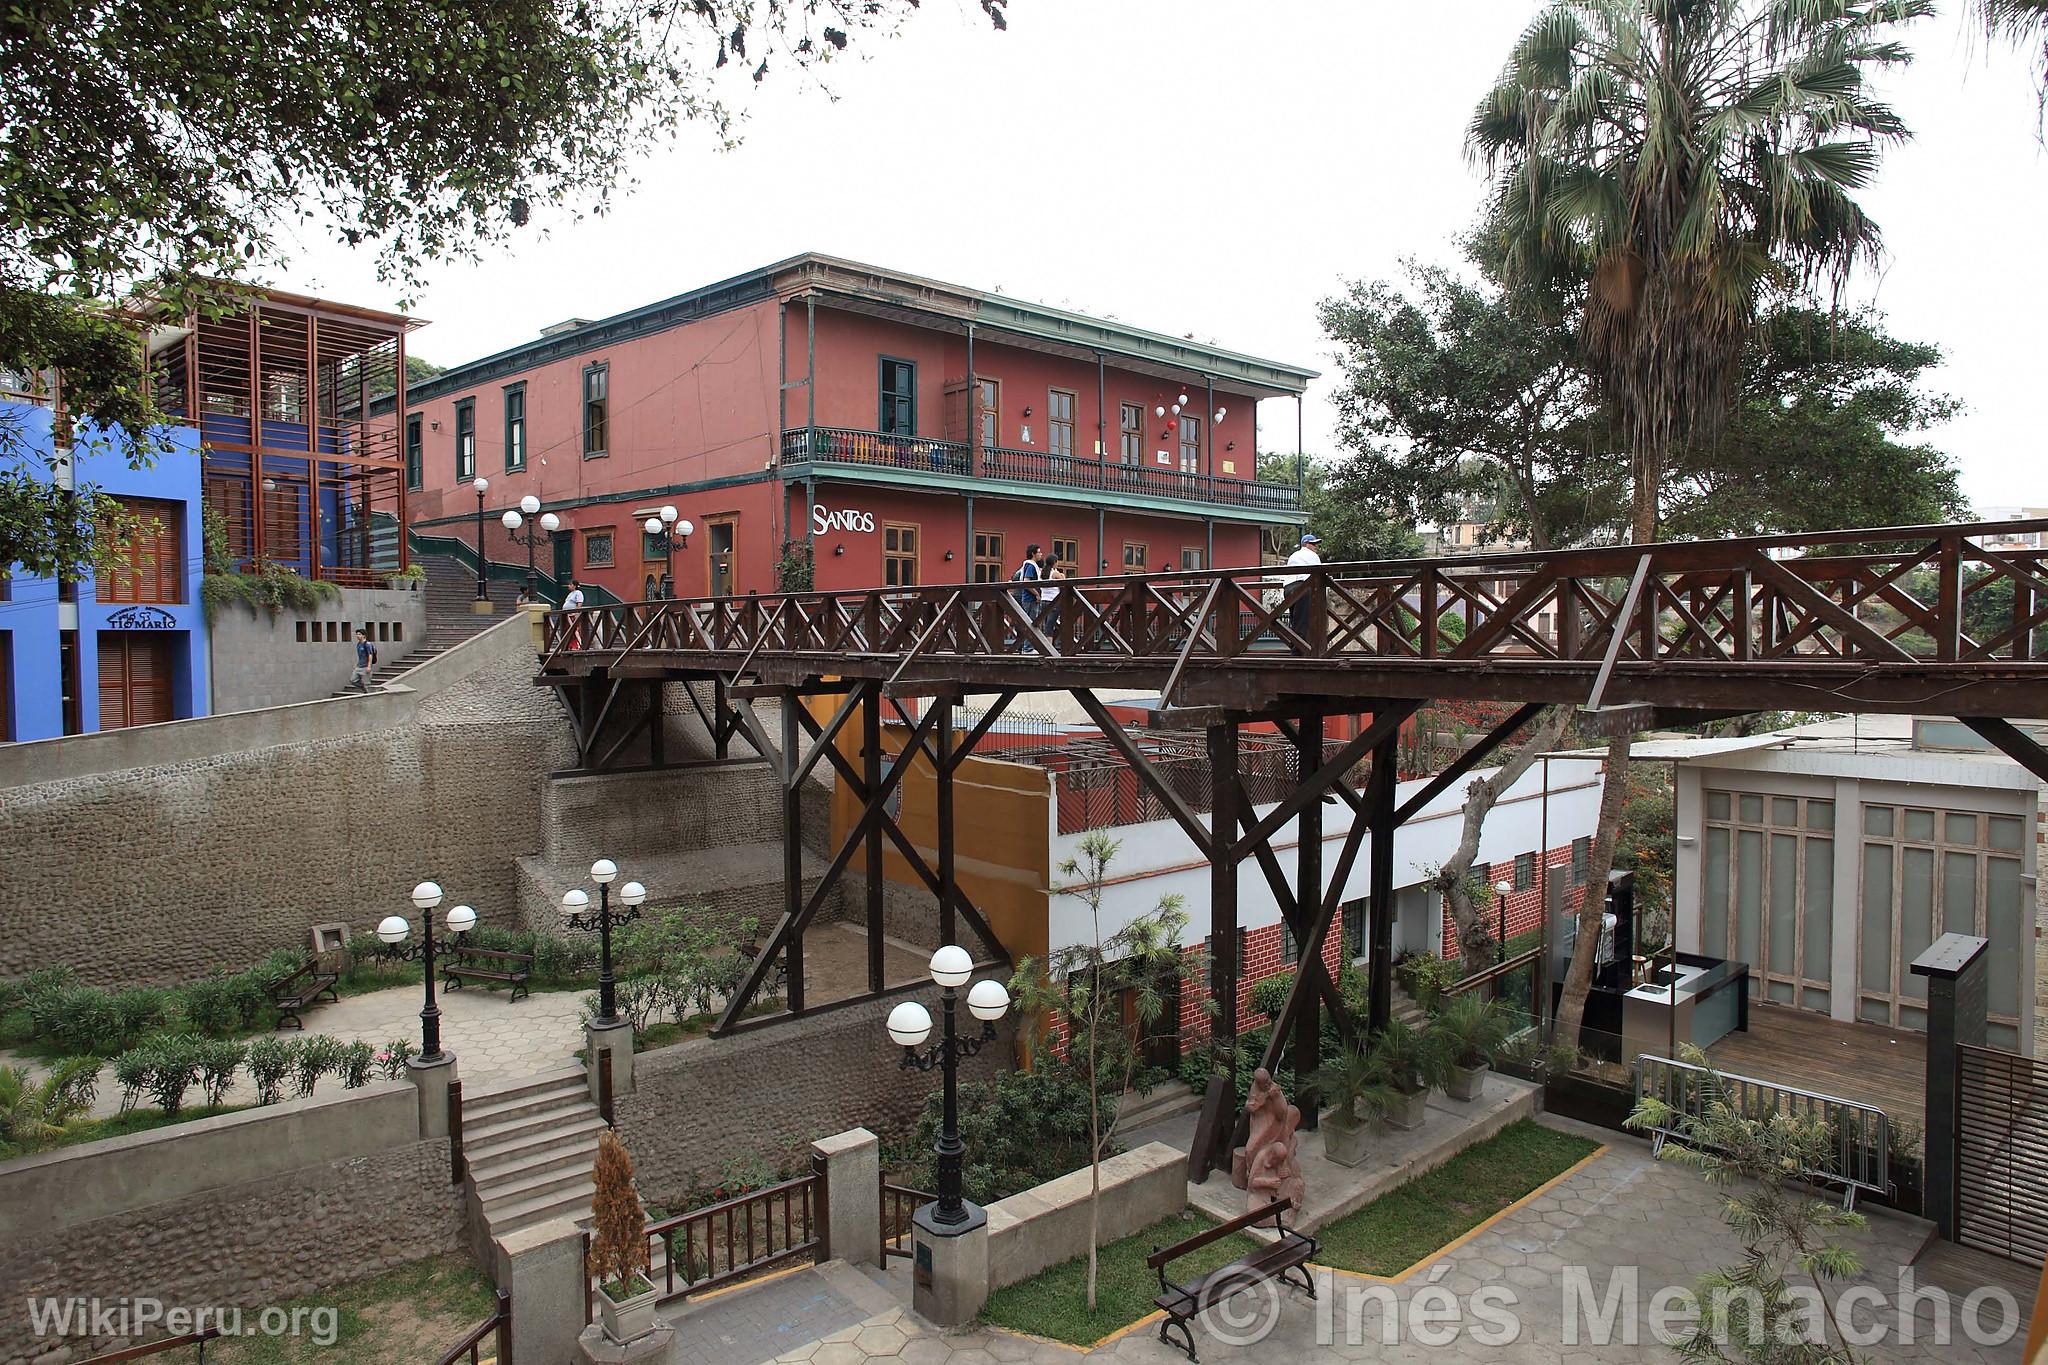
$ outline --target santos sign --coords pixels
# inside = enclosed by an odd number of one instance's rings
[[[835,530],[844,532],[873,533],[876,528],[873,514],[849,508],[834,512],[820,505],[814,505],[812,509],[812,528],[815,535],[826,535]]]

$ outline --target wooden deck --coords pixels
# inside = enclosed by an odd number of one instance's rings
[[[1863,1023],[1842,1023],[1812,1012],[1751,1001],[1748,1032],[1733,1032],[1709,1049],[1710,1061],[1725,1071],[1814,1091],[1878,1107],[1894,1122],[1924,1127],[1926,1050],[1925,1035]]]

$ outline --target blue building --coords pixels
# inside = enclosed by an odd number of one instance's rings
[[[117,431],[102,438],[83,426],[70,449],[57,448],[52,407],[9,397],[0,401],[0,419],[8,422],[23,442],[12,458],[35,477],[67,487],[90,487],[120,502],[139,527],[117,566],[70,585],[24,573],[17,564],[0,582],[0,741],[32,740],[208,714],[210,689],[206,628],[200,593],[203,542],[201,512],[202,465],[198,432],[186,425],[166,430],[171,449],[141,469],[129,466],[126,437]]]

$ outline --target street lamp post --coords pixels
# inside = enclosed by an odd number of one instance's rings
[[[479,475],[473,481],[472,486],[477,496],[477,536],[476,541],[478,561],[477,574],[476,601],[480,604],[488,602],[486,549],[485,540],[485,498],[489,485],[488,479]]]
[[[434,881],[423,881],[413,889],[411,900],[421,914],[421,939],[410,943],[411,925],[405,916],[396,914],[384,918],[375,930],[387,956],[397,960],[423,960],[424,1006],[421,1012],[422,1045],[419,1062],[429,1064],[439,1062],[443,1056],[440,1039],[440,1012],[437,1007],[434,978],[436,950],[433,913],[443,898],[442,888]],[[477,914],[469,905],[456,905],[447,912],[446,927],[458,940],[476,925]]]
[[[938,1197],[931,1221],[941,1226],[956,1227],[969,1222],[970,1212],[963,1194],[963,1146],[958,1129],[957,1070],[959,1059],[972,1057],[997,1036],[996,1023],[1007,1012],[1010,997],[1001,982],[990,979],[976,983],[968,993],[968,1009],[983,1024],[979,1035],[961,1038],[956,1031],[957,990],[970,979],[973,963],[965,948],[947,944],[936,951],[930,960],[930,975],[941,988],[945,1030],[939,1043],[920,1051],[932,1029],[931,1013],[917,1001],[905,1001],[891,1010],[886,1026],[890,1039],[903,1047],[902,1068],[928,1071],[938,1066],[943,1072],[943,1120],[935,1151],[938,1161]]]
[[[524,543],[527,553],[525,591],[528,601],[534,600],[537,576],[535,560],[536,545],[542,536],[552,537],[559,530],[560,522],[556,514],[550,512],[540,515],[537,524],[526,525],[540,511],[541,503],[535,495],[523,496],[517,509],[508,509],[500,518],[514,544]]]
[[[674,598],[673,551],[678,540],[687,549],[687,538],[694,528],[689,520],[679,520],[678,509],[672,505],[663,505],[657,515],[646,518],[642,528],[663,558],[664,568],[659,594],[665,600]]]
[[[618,875],[617,865],[609,858],[600,858],[590,867],[590,875],[599,888],[600,906],[596,916],[589,915],[589,896],[580,888],[572,888],[562,897],[561,908],[566,927],[583,932],[598,931],[600,942],[600,998],[597,1022],[601,1026],[617,1023],[616,990],[611,949],[611,930],[616,925],[630,924],[639,918],[647,894],[643,885],[636,881],[624,883],[619,897],[623,910],[613,912],[608,888]]]
[[[1504,880],[1493,885],[1498,909],[1498,950],[1504,960],[1507,949],[1507,899],[1514,889],[1512,882]]]

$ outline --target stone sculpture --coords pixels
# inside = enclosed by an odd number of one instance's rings
[[[1298,1108],[1289,1102],[1266,1068],[1255,1070],[1246,1105],[1248,1129],[1245,1145],[1234,1149],[1232,1161],[1232,1184],[1247,1191],[1247,1212],[1283,1198],[1292,1202],[1282,1220],[1292,1226],[1304,1200],[1304,1184],[1297,1155],[1297,1131],[1302,1117]]]

